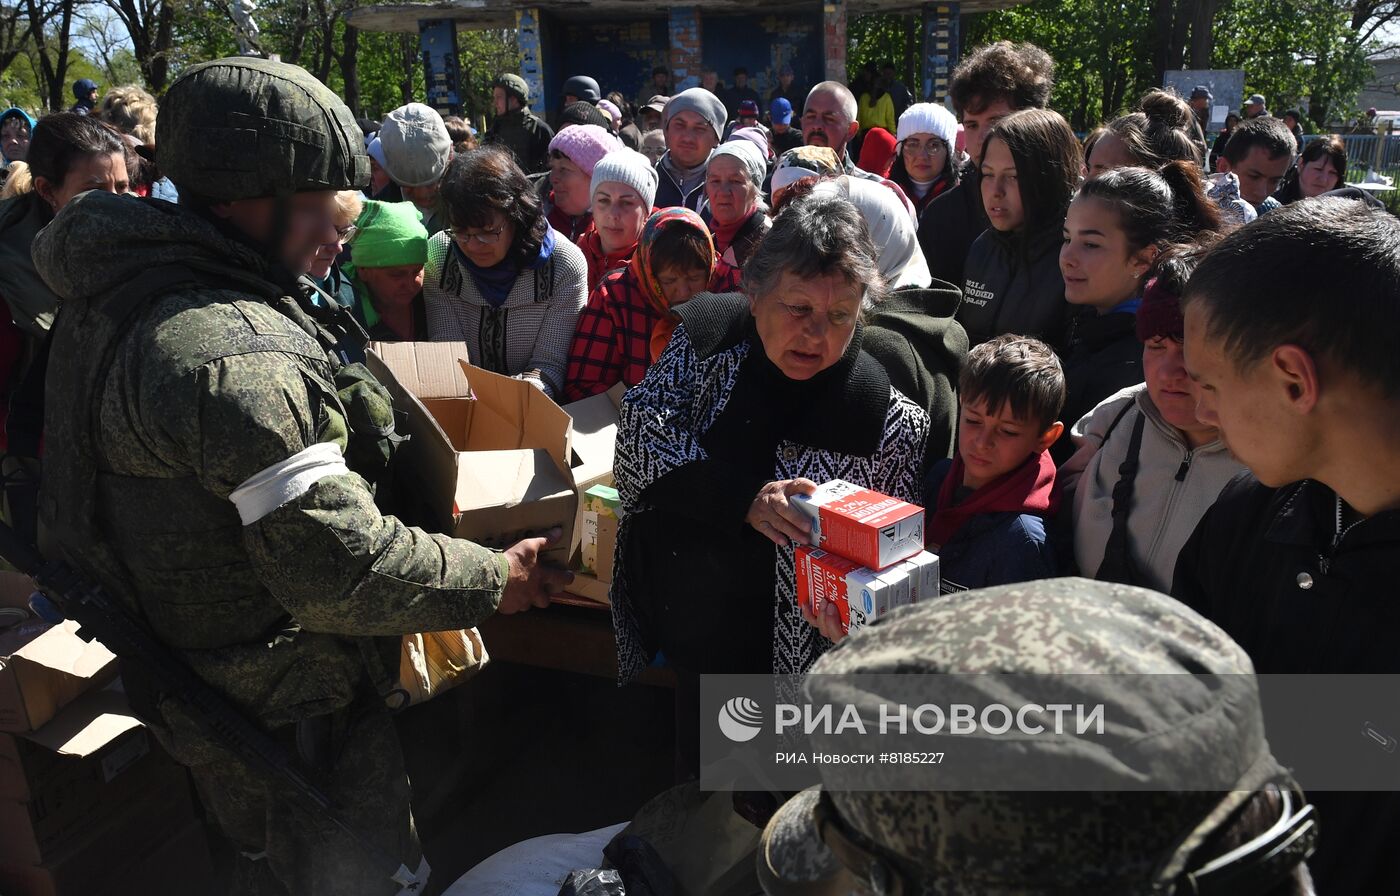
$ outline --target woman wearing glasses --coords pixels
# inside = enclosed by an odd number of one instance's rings
[[[464,341],[472,363],[485,369],[531,382],[553,398],[562,395],[568,353],[579,314],[586,302],[587,264],[581,251],[547,223],[538,196],[508,151],[488,146],[454,157],[440,187],[448,208],[450,229],[430,239],[424,285],[430,339],[436,341]]]
[[[881,365],[862,350],[862,318],[884,296],[878,256],[860,212],[843,197],[812,195],[784,208],[744,269],[744,294],[702,294],[674,308],[680,321],[663,353],[622,402],[614,473],[624,506],[611,599],[621,675],[625,682],[643,670],[659,650],[678,673],[681,771],[695,770],[695,704],[698,675],[710,673],[803,673],[831,644],[804,622],[794,598],[793,545],[808,540],[806,517],[788,501],[830,479],[842,478],[902,499],[916,502],[929,420],[927,414],[894,388]]]
[[[958,128],[954,115],[941,105],[929,103],[912,104],[900,117],[897,130],[898,151],[889,176],[904,192],[914,205],[917,214],[921,216],[924,210],[936,197],[957,184],[959,179],[959,166],[951,162]]]
[[[351,308],[355,303],[355,294],[353,286],[342,270],[339,259],[354,238],[356,228],[355,223],[363,210],[364,194],[357,190],[347,190],[336,193],[336,211],[335,215],[336,241],[322,245],[316,255],[308,274],[317,289],[310,292],[310,301],[316,305],[325,305],[333,301],[342,307]]]

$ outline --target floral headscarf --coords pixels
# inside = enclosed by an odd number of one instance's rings
[[[655,361],[669,342],[673,331],[679,321],[667,302],[651,261],[652,248],[660,234],[665,230],[678,227],[689,227],[704,235],[708,247],[707,282],[713,277],[716,261],[716,254],[712,237],[704,222],[696,212],[684,207],[671,207],[656,211],[646,221],[630,265],[645,298],[660,317],[651,335],[651,361]]]

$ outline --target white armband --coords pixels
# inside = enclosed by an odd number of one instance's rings
[[[336,475],[346,475],[350,472],[344,461],[341,446],[331,441],[310,446],[282,461],[254,475],[231,492],[229,497],[237,509],[244,527],[253,524],[282,506],[301,497],[320,479]]]

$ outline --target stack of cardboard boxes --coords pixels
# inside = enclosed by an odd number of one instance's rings
[[[924,550],[924,510],[914,505],[837,479],[820,486],[811,496],[796,495],[792,503],[811,518],[811,545],[795,548],[795,568],[798,603],[820,617],[828,602],[834,604],[840,614],[843,632],[869,623],[900,607],[939,595],[939,558]]]
[[[211,892],[213,874],[206,829],[197,814],[187,771],[166,756],[131,710],[116,678],[117,659],[100,645],[77,638],[72,622],[51,626],[32,617],[0,631],[0,831],[0,892],[10,896],[107,896],[130,894]]]

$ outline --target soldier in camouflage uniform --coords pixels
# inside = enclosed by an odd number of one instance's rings
[[[473,626],[492,614],[543,605],[570,577],[536,563],[548,539],[527,539],[502,552],[408,527],[377,510],[373,490],[395,440],[389,395],[361,364],[347,363],[342,343],[358,330],[330,309],[312,309],[297,287],[318,246],[334,240],[335,191],[367,185],[370,167],[352,113],[320,83],[298,67],[240,57],[195,66],[170,86],[158,124],[159,165],[181,191],[180,207],[91,191],[75,200],[34,242],[35,266],[64,302],[55,327],[47,395],[45,477],[41,495],[42,547],[100,581],[189,666],[318,771],[357,825],[425,881],[427,871],[412,821],[409,786],[385,699],[398,668],[400,635]],[[354,843],[207,738],[155,682],[127,672],[133,703],[171,753],[190,768],[203,800],[244,854],[235,872],[239,892],[315,894],[393,893],[400,889]]]
[[[848,703],[873,727],[882,707],[966,703],[1049,706],[1046,696],[1104,708],[1106,736],[1067,725],[1063,733],[980,730],[972,734],[910,738],[914,750],[947,751],[947,763],[916,779],[916,765],[821,765],[822,785],[804,790],[780,807],[763,832],[756,863],[757,879],[770,896],[856,893],[907,896],[1166,896],[1170,894],[1299,896],[1313,891],[1304,861],[1316,844],[1319,822],[1297,784],[1270,753],[1252,665],[1242,648],[1217,627],[1171,598],[1144,589],[1080,579],[1059,579],[965,592],[903,609],[848,637],[813,666],[803,685],[805,704],[832,705],[838,718]],[[811,747],[845,753],[857,748],[852,740],[818,731]],[[1216,859],[1238,847],[1242,850],[1213,868]]]

